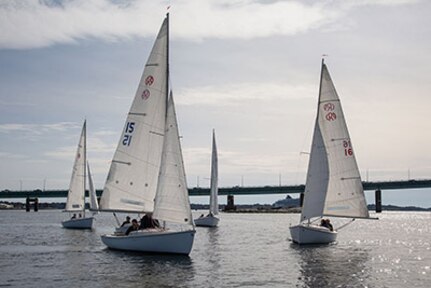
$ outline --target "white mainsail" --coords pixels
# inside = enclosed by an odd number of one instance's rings
[[[369,216],[359,172],[340,101],[327,68],[322,59],[322,66],[319,96],[318,109],[308,170],[304,200],[301,216],[301,221],[324,215],[357,218],[368,218]]]
[[[157,192],[156,194],[153,218],[160,220],[183,224],[193,225],[187,186],[180,141],[177,121],[173,98],[171,93],[168,104],[167,117],[165,133],[165,138]]]
[[[162,151],[165,125],[167,96],[167,80],[168,28],[167,17],[161,27],[144,70],[133,102],[128,115],[123,132],[114,155],[100,202],[100,210],[105,211],[148,212],[152,212],[154,208],[154,199],[156,191]]]
[[[77,150],[73,167],[72,173],[65,210],[69,212],[84,211],[85,207],[85,176],[86,170],[85,166],[86,160],[86,121],[84,121],[80,138]]]
[[[92,176],[91,174],[89,162],[87,160],[87,169],[89,185],[90,206],[90,210],[91,210],[95,212],[99,209],[97,199],[96,191],[94,187]]]
[[[210,212],[214,215],[218,215],[219,211],[218,206],[218,159],[216,143],[215,135],[215,131],[213,129],[212,157],[211,159],[211,163],[210,194]]]

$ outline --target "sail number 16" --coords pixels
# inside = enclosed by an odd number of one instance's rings
[[[345,156],[351,156],[353,155],[353,151],[350,140],[344,140],[343,143],[344,150]]]
[[[125,128],[123,140],[122,139],[122,144],[125,146],[130,146],[132,139],[132,135],[134,131],[135,122],[127,122],[126,124],[126,128]]]

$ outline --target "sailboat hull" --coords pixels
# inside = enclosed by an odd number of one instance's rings
[[[328,244],[336,241],[337,233],[336,231],[331,231],[324,227],[317,226],[304,224],[300,224],[295,226],[290,227],[290,231],[293,242],[301,245],[304,244]]]
[[[127,236],[123,235],[102,235],[101,238],[102,242],[107,246],[112,249],[130,251],[136,251],[152,253],[162,253],[183,254],[188,255],[192,248],[194,240],[195,230],[182,231],[178,232],[162,231],[146,229],[148,230],[143,230],[132,232]]]
[[[92,229],[94,217],[88,217],[86,218],[79,218],[67,220],[62,222],[62,224],[64,228],[73,229]]]
[[[217,226],[219,222],[219,218],[212,216],[204,216],[206,217],[201,217],[197,219],[194,220],[196,226],[205,227],[215,227]]]

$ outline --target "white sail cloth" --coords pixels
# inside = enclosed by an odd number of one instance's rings
[[[215,135],[215,131],[213,129],[212,150],[211,166],[210,191],[210,212],[214,215],[218,215],[219,211],[218,206],[218,159],[216,143]]]
[[[152,212],[154,208],[154,199],[156,192],[162,152],[164,135],[167,97],[167,62],[168,24],[166,18],[161,27],[147,62],[127,118],[124,129],[115,152],[100,202],[100,210],[109,211],[142,212]]]
[[[72,173],[68,194],[65,211],[72,212],[84,211],[85,207],[85,175],[86,171],[85,167],[86,163],[86,121],[84,121],[79,141],[74,163]]]
[[[155,201],[155,206],[153,218],[160,220],[183,224],[193,225],[189,199],[182,154],[177,121],[172,92],[168,104],[167,117],[165,133],[165,138],[160,172],[157,191]]]
[[[321,82],[320,87],[318,109],[308,170],[301,219],[303,221],[311,218],[326,215],[345,217],[353,217],[368,218],[369,216],[359,171],[339,98],[332,81],[326,65],[322,62]]]

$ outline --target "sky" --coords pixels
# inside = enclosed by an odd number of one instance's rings
[[[0,7],[0,190],[67,189],[83,121],[87,118],[88,156],[96,187],[102,189],[110,163],[151,47],[169,5],[170,19],[170,60],[171,78],[180,129],[188,186],[208,187],[209,183],[212,128],[216,130],[221,187],[301,184],[305,181],[309,153],[317,104],[321,58],[323,54],[341,101],[358,163],[363,180],[377,181],[431,178],[431,155],[429,151],[431,120],[431,78],[431,2],[423,0],[350,0],[307,1],[245,0],[184,0],[172,1],[134,0],[2,0]]]

